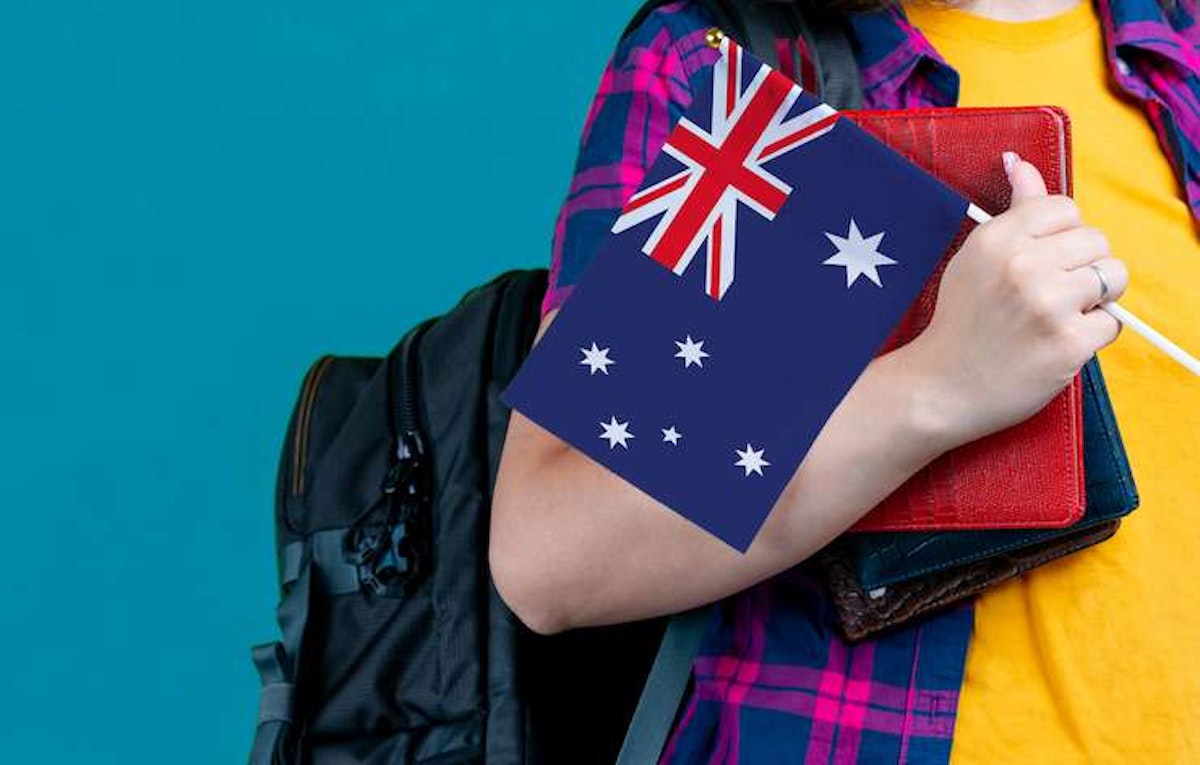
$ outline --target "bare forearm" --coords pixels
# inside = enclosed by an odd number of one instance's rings
[[[510,425],[494,503],[491,548],[494,575],[502,594],[526,622],[542,631],[632,620],[685,609],[726,596],[802,561],[838,534],[949,445],[925,387],[904,349],[873,361],[831,417],[747,553],[740,554],[516,413]]]
[[[491,553],[494,575],[501,592],[526,622],[543,631],[627,620],[679,610],[731,594],[804,559],[852,523],[927,462],[945,450],[1027,419],[1046,405],[1094,353],[1114,340],[1121,325],[1096,305],[1096,268],[1111,282],[1109,300],[1121,297],[1129,276],[1100,233],[1083,225],[1077,205],[1066,197],[1050,197],[1036,167],[1010,154],[1003,160],[1013,189],[1013,208],[974,230],[942,274],[935,311],[928,326],[910,345],[872,362],[829,420],[748,553],[740,555],[517,415],[511,424],[493,510]]]

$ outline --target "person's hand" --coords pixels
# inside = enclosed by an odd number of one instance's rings
[[[914,363],[931,376],[935,408],[951,443],[964,443],[1029,418],[1065,387],[1094,352],[1114,341],[1120,330],[1119,322],[1097,307],[1106,282],[1105,300],[1116,300],[1127,287],[1128,271],[1122,262],[1112,257],[1106,237],[1096,229],[1083,225],[1076,202],[1065,196],[1049,196],[1038,169],[1009,152],[1003,158],[1013,191],[1011,209],[974,230],[945,270],[930,326],[908,346]]]

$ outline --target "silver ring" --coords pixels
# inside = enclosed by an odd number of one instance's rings
[[[1100,267],[1093,263],[1088,266],[1095,272],[1100,284],[1100,294],[1096,304],[1103,303],[1110,291],[1110,286],[1106,276]]]

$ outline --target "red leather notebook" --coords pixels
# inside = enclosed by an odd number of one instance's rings
[[[1082,444],[1082,402],[1079,376],[1040,412],[1024,422],[946,453],[904,484],[856,524],[850,531],[910,531],[1066,527],[1083,515],[1085,501]],[[1013,150],[1039,168],[1051,193],[1071,193],[1069,121],[1064,111],[1054,107],[1020,107],[846,112],[846,116],[993,215],[1008,209],[1010,189],[1000,161],[1003,150]],[[911,340],[925,328],[932,314],[943,269],[975,224],[966,221],[940,266],[880,352],[886,352]]]

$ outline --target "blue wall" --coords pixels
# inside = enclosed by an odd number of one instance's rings
[[[247,646],[275,634],[271,510],[275,464],[284,426],[304,369],[320,352],[381,353],[411,323],[450,304],[464,289],[507,267],[545,263],[555,210],[566,187],[580,126],[603,64],[635,0],[606,3],[495,2],[252,0],[2,1],[0,11],[0,499],[7,539],[0,565],[4,596],[0,614],[0,760],[16,763],[226,763],[245,759],[257,699]]]

